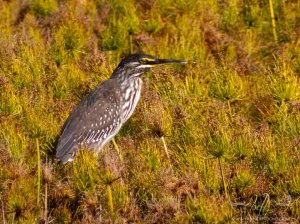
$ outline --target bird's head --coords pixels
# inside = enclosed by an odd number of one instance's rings
[[[150,55],[142,54],[133,54],[123,59],[120,63],[117,68],[114,72],[113,76],[120,76],[118,75],[124,76],[137,77],[150,70],[150,68],[154,67],[161,64],[172,63],[179,63],[183,64],[187,62],[182,60],[168,59],[160,59]]]

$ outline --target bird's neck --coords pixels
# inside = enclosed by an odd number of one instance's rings
[[[135,87],[133,88],[138,88],[140,89],[141,84],[142,86],[142,80],[139,76],[133,77],[135,76],[130,76],[130,77],[124,80],[119,84],[121,84],[121,88],[125,89]]]
[[[141,78],[140,77],[145,71],[127,70],[128,69],[117,68],[114,72],[111,77],[113,79],[118,79],[118,80],[121,85],[125,85],[130,84],[130,83],[136,81],[134,80],[141,82]]]
[[[127,82],[124,82],[121,86],[122,98],[121,102],[123,113],[122,119],[124,122],[130,117],[134,110],[139,100],[141,92],[142,84],[142,79],[139,77],[131,77],[131,80],[127,79]]]

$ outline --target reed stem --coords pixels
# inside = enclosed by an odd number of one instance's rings
[[[111,214],[114,214],[114,211],[113,200],[111,186],[109,183],[107,186],[107,192],[108,202]]]
[[[273,0],[269,0],[270,11],[272,24],[272,28],[273,32],[274,40],[276,44],[278,43],[278,39],[276,31],[276,25],[274,11],[273,4]]]
[[[225,196],[228,200],[229,198],[227,191],[227,186],[226,184],[224,175],[222,166],[221,162],[221,158],[219,157],[218,156],[218,161],[219,167],[221,174],[222,181],[225,194]]]
[[[163,143],[164,149],[168,159],[170,159],[170,158],[167,146],[163,136],[162,135],[161,139]]]
[[[38,164],[37,171],[37,206],[39,206],[40,199],[40,195],[41,181],[41,171],[40,156],[40,149],[38,139],[36,139],[37,155],[37,166]]]
[[[119,157],[120,161],[123,162],[123,158],[121,154],[120,150],[117,144],[114,139],[113,137],[112,142],[113,144],[115,149],[116,149],[117,152]]]

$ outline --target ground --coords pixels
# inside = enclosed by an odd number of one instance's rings
[[[0,219],[2,223],[254,223],[298,223],[300,219],[300,36],[300,1],[260,0],[172,0],[76,0],[72,1],[50,0],[0,1]],[[146,53],[162,58],[184,59],[190,62],[185,65],[170,65],[158,67],[144,76],[144,86],[141,99],[134,114],[115,138],[119,151],[110,143],[97,155],[83,150],[78,153],[74,162],[63,165],[54,158],[56,144],[63,124],[72,108],[98,84],[107,79],[123,57],[136,52]]]

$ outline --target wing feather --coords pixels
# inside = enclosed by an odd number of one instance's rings
[[[85,146],[93,150],[99,150],[117,133],[121,126],[120,107],[120,91],[118,91],[118,86],[110,79],[100,85],[77,105],[70,114],[63,127],[62,134],[59,140],[56,151],[56,157],[64,163],[72,160],[76,152],[80,147]]]

